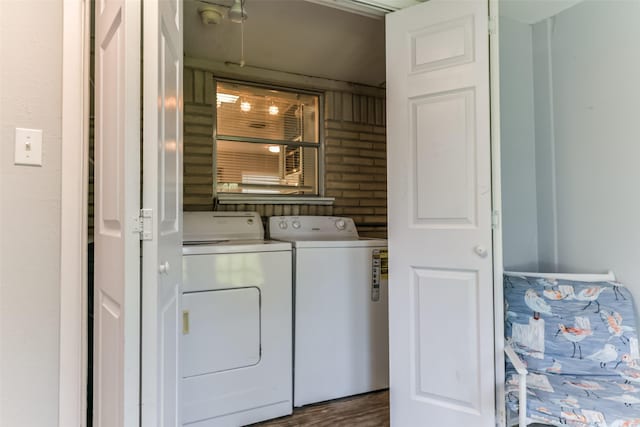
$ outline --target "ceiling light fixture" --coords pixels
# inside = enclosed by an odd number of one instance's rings
[[[223,14],[220,9],[212,5],[206,5],[199,8],[198,11],[200,15],[203,24],[208,25],[214,25],[220,23],[223,17]]]
[[[279,107],[274,104],[271,104],[268,109],[269,114],[272,115],[278,115],[279,111]]]
[[[280,150],[281,152],[280,146],[269,146],[268,149],[271,153],[280,153]]]
[[[241,111],[246,112],[252,111],[251,110],[252,106],[251,105],[248,101],[242,101],[240,105]]]

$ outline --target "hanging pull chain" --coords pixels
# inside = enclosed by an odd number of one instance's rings
[[[241,0],[241,20],[240,24],[241,28],[241,50],[240,67],[244,67],[245,63],[244,54],[244,23],[245,19],[244,10],[244,6],[245,0]]]

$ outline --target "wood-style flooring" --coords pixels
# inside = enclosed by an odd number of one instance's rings
[[[352,397],[316,404],[294,409],[293,415],[252,425],[252,427],[295,427],[299,426],[320,427],[330,426],[343,427],[386,427],[390,426],[389,415],[389,391],[380,391]]]

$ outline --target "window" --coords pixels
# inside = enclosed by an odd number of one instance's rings
[[[319,125],[320,95],[286,89],[277,89],[249,84],[226,81],[216,81],[216,130],[214,134],[215,154],[215,185],[217,194],[235,193],[267,195],[319,195],[319,166],[320,134]]]

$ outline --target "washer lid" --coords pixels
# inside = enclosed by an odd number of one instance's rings
[[[257,240],[237,240],[235,241],[226,241],[218,243],[194,245],[183,245],[183,255],[197,255],[220,254],[243,253],[266,252],[274,252],[291,251],[292,245],[288,242]]]

